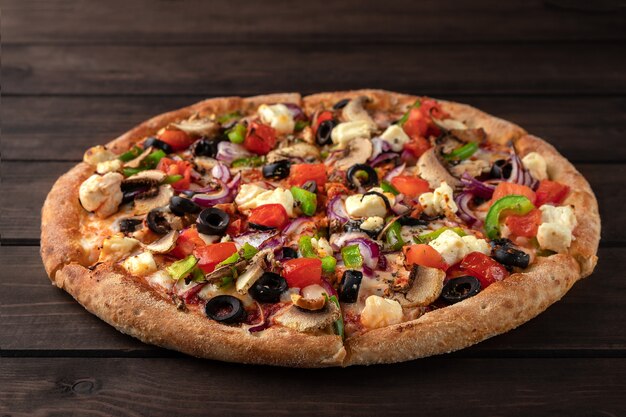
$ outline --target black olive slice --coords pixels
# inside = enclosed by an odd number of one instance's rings
[[[216,140],[212,140],[205,138],[196,141],[193,145],[193,154],[196,156],[215,157],[217,153],[217,149],[218,141]]]
[[[124,218],[126,219],[121,219],[119,222],[119,228],[122,233],[131,233],[135,231],[138,225],[142,223],[142,220],[138,219],[128,218]]]
[[[300,187],[312,193],[317,193],[317,182],[313,180],[308,180],[310,181],[307,181]]]
[[[387,210],[391,210],[391,205],[389,199],[383,194],[379,192],[374,191],[371,191],[364,193],[362,199],[361,197],[361,202],[365,196],[370,195],[375,195],[381,198],[384,202],[387,209]]]
[[[425,226],[429,224],[429,222],[423,219],[411,217],[407,215],[400,217],[397,221],[403,226]]]
[[[506,160],[502,159],[494,162],[490,172],[490,175],[492,178],[505,179],[510,177],[512,170],[512,166],[510,162]]]
[[[144,141],[143,145],[144,149],[146,149],[150,147],[161,150],[167,154],[174,152],[173,148],[167,143],[160,140],[154,137],[149,137]]]
[[[149,229],[155,233],[160,235],[168,233],[172,229],[164,214],[160,209],[152,209],[148,214],[146,220],[147,225]]]
[[[450,279],[444,286],[441,295],[444,300],[451,304],[459,302],[471,297],[479,293],[481,289],[480,281],[476,277],[470,276],[462,276],[460,277]]]
[[[351,186],[356,187],[370,187],[376,185],[378,185],[379,181],[378,176],[375,170],[371,166],[364,164],[355,164],[348,169],[346,175],[348,181]],[[363,178],[363,174],[365,174],[366,178]]]
[[[516,249],[510,245],[507,244],[503,245],[495,245],[492,256],[496,261],[508,267],[515,267],[524,268],[528,267],[530,260],[530,256],[525,252],[521,250]]]
[[[200,212],[196,222],[198,230],[201,233],[209,235],[222,235],[226,230],[230,221],[230,216],[222,210],[215,208],[206,208]]]
[[[211,299],[206,303],[205,312],[208,317],[220,323],[229,324],[240,323],[245,319],[246,313],[243,304],[240,299],[229,295],[220,295]]]
[[[268,226],[255,223],[249,221],[248,226],[251,228],[262,231],[266,231],[275,230],[276,228],[272,226]]]
[[[290,170],[291,161],[284,159],[286,160],[280,160],[276,162],[265,165],[262,169],[262,173],[265,178],[278,180],[283,179],[289,176]]]
[[[281,250],[283,260],[284,259],[293,259],[298,257],[298,254],[296,249],[289,247],[283,247]]]
[[[271,272],[264,272],[262,276],[251,286],[248,292],[256,301],[267,303],[277,303],[280,299],[280,295],[289,288],[286,280],[278,274]]]
[[[335,110],[339,110],[345,107],[350,101],[350,99],[349,98],[345,98],[340,100],[333,105],[333,109]]]
[[[326,120],[319,124],[317,129],[316,136],[316,141],[319,146],[323,146],[332,142],[332,138],[331,135],[332,131],[337,124],[336,120]]]
[[[359,291],[361,283],[363,277],[363,273],[359,271],[353,270],[346,270],[343,274],[340,284],[339,293],[339,300],[346,303],[353,303],[357,301]]]
[[[181,192],[183,193],[182,194],[187,197],[191,198],[192,197],[196,194],[196,192],[192,190],[185,190]]]
[[[202,209],[199,205],[189,199],[177,196],[170,197],[170,203],[169,205],[171,212],[179,216],[183,216],[186,214],[194,214],[199,213]]]

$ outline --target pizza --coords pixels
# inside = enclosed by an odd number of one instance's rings
[[[593,273],[601,227],[596,199],[587,181],[555,148],[516,125],[463,104],[378,90],[362,90],[316,94],[304,97],[294,93],[209,99],[148,120],[107,144],[86,150],[83,161],[59,178],[48,195],[42,211],[41,255],[49,278],[91,312],[119,330],[145,342],[200,357],[236,362],[301,367],[317,367],[399,362],[461,349],[512,329],[533,318],[562,297],[576,281]]]

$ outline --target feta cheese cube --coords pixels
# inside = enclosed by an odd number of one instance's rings
[[[337,125],[331,132],[331,138],[334,144],[338,144],[340,148],[345,148],[349,142],[357,138],[363,138],[370,139],[371,135],[370,124],[368,121],[363,120],[359,121],[345,122]]]
[[[382,217],[376,216],[366,218],[359,227],[363,230],[370,231],[375,231],[380,230],[383,228],[384,224],[384,220]]]
[[[263,123],[269,125],[281,134],[286,134],[293,133],[295,124],[292,114],[286,105],[282,104],[269,105],[263,104],[258,109],[258,113]]]
[[[453,265],[459,261],[469,253],[467,244],[458,234],[451,230],[447,230],[429,243],[429,245],[438,251],[448,265]]]
[[[348,215],[354,218],[369,217],[375,216],[384,217],[388,211],[384,201],[380,196],[374,195],[355,194],[348,197],[345,203],[346,211]]]
[[[539,153],[535,152],[531,152],[522,158],[522,163],[525,167],[535,179],[540,180],[548,179],[547,166],[545,159]]]
[[[242,184],[240,189],[235,199],[235,202],[239,208],[244,210],[249,209],[255,208],[256,206],[254,201],[257,196],[269,190],[254,184]]]
[[[365,301],[365,307],[361,313],[360,320],[364,326],[370,329],[379,328],[395,324],[401,323],[403,318],[403,313],[401,305],[398,301],[384,298],[376,295],[370,295]]]
[[[123,162],[121,160],[117,159],[113,159],[113,160],[101,162],[97,164],[96,172],[99,174],[105,174],[109,172],[112,172],[121,171],[121,170],[123,166]]]
[[[549,205],[544,205],[540,207],[542,215],[542,223],[539,227],[537,233],[537,240],[541,248],[551,250],[557,252],[565,252],[571,245],[573,238],[573,229],[577,226],[577,221],[572,206],[565,206],[557,207]]]
[[[128,254],[129,254],[139,245],[139,241],[133,238],[126,237],[121,234],[115,234],[103,241],[103,245],[98,260],[99,262],[112,261],[118,261]]]
[[[397,152],[402,152],[404,144],[410,141],[409,137],[399,125],[395,124],[388,127],[383,133],[380,137],[384,140],[390,144],[392,151]]]
[[[153,255],[149,252],[143,252],[139,254],[128,258],[123,262],[122,266],[129,272],[134,275],[143,276],[150,274],[156,271],[157,267]]]
[[[447,216],[452,216],[458,209],[453,197],[453,189],[444,181],[432,192],[424,193],[420,195],[418,199],[426,214],[430,216],[434,216],[440,214],[444,214]]]
[[[94,174],[85,180],[79,188],[79,199],[81,204],[86,210],[94,212],[101,218],[105,218],[116,212],[123,198],[123,194],[121,190],[121,184],[124,177],[118,173],[108,173],[103,176]]]

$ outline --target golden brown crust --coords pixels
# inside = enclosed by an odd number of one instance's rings
[[[513,275],[504,281],[494,284],[476,296],[455,305],[428,313],[415,320],[361,334],[345,341],[345,348],[338,336],[301,334],[278,326],[253,335],[240,328],[221,325],[194,313],[180,311],[172,303],[124,272],[109,265],[100,265],[94,272],[82,266],[88,263],[80,242],[79,223],[87,217],[78,200],[78,187],[94,170],[86,164],[79,164],[57,181],[47,199],[42,211],[42,257],[47,271],[54,283],[68,292],[90,311],[120,330],[146,342],[178,350],[196,356],[238,362],[310,367],[397,362],[441,353],[463,348],[516,327],[540,313],[563,296],[580,277],[590,274],[595,266],[600,227],[597,203],[589,185],[573,166],[552,147],[540,139],[529,136],[520,127],[463,104],[441,101],[444,110],[471,127],[484,127],[492,141],[499,143],[513,142],[521,156],[536,150],[547,159],[551,178],[569,185],[573,190],[565,203],[575,205],[578,223],[570,253],[543,258],[523,273]],[[149,119],[108,144],[111,149],[118,153],[126,150],[143,137],[154,134],[168,123],[195,114],[224,113],[238,109],[252,109],[262,103],[292,102],[301,103],[307,113],[323,106],[328,108],[340,99],[366,95],[372,98],[371,108],[388,110],[404,108],[419,97],[380,90],[356,90],[316,94],[302,98],[294,93],[266,95],[242,99],[237,97],[211,99]]]

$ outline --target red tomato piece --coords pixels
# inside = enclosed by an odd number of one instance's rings
[[[265,155],[273,149],[276,143],[276,132],[272,127],[256,122],[254,122],[249,125],[244,143],[244,147],[251,152],[261,155]]]
[[[159,162],[158,169],[164,172],[168,175],[181,175],[183,178],[171,184],[173,188],[177,191],[181,191],[189,189],[191,181],[191,174],[192,168],[191,164],[187,161],[176,161],[169,158],[162,158]]]
[[[483,253],[477,252],[471,252],[463,258],[459,267],[465,270],[471,275],[475,277],[480,281],[482,289],[484,289],[495,282],[505,279],[509,274],[504,266]]]
[[[280,204],[265,204],[252,210],[248,220],[249,222],[264,226],[276,228],[281,230],[285,227],[289,220],[289,218],[286,209]]]
[[[321,283],[322,269],[322,264],[320,259],[314,258],[296,258],[284,262],[283,265],[282,275],[287,282],[289,287],[303,288],[309,285]]]
[[[569,192],[570,191],[570,187],[564,184],[558,182],[547,180],[541,180],[536,191],[536,200],[535,204],[538,206],[548,203],[559,204],[563,201]]]
[[[214,270],[216,265],[225,260],[236,252],[238,251],[234,242],[223,242],[214,244],[198,247],[192,252],[199,260],[198,265],[205,273],[209,273]]]
[[[420,178],[413,176],[404,175],[400,175],[395,177],[391,180],[391,183],[398,191],[406,196],[413,198],[417,197],[423,193],[430,191],[429,184],[428,182]]]
[[[429,141],[423,137],[416,136],[411,141],[404,144],[404,149],[416,158],[418,158],[426,151],[432,147]]]
[[[196,228],[188,228],[181,233],[177,239],[175,248],[168,253],[180,259],[182,259],[193,253],[194,249],[198,247],[205,246],[206,244],[200,237]]]
[[[541,212],[539,209],[535,209],[524,215],[508,215],[505,219],[505,224],[513,235],[523,237],[536,237],[538,228],[541,223]]]
[[[317,117],[316,122],[313,128],[313,133],[316,134],[317,130],[322,122],[333,119],[333,112],[329,111],[322,111]]]
[[[422,138],[426,138],[433,135],[437,137],[441,132],[438,126],[433,122],[432,118],[444,119],[450,116],[442,110],[440,104],[434,100],[426,99],[421,102],[420,107],[411,109],[407,121],[404,123],[403,128],[406,134],[413,139],[420,137]]]
[[[505,182],[500,182],[496,188],[493,194],[491,201],[492,204],[501,198],[510,195],[521,195],[527,197],[530,201],[534,203],[536,197],[534,191],[527,186],[513,183]]]
[[[195,140],[185,132],[180,130],[166,130],[158,136],[158,139],[168,144],[176,151],[180,151],[188,148]]]
[[[406,251],[406,261],[408,265],[418,264],[418,265],[440,269],[445,271],[448,267],[440,253],[432,247],[426,244],[417,244],[409,247]]]
[[[290,170],[289,183],[296,186],[301,186],[308,181],[315,181],[319,190],[324,189],[327,179],[326,165],[322,163],[317,164],[296,164],[291,166]]]

